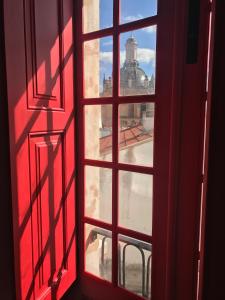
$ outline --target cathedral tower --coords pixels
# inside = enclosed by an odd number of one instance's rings
[[[126,61],[127,63],[137,61],[137,49],[138,45],[136,40],[133,36],[133,34],[131,37],[127,39],[125,47],[126,47]]]

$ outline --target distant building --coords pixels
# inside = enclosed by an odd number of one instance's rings
[[[122,162],[129,163],[135,163],[142,165],[146,165],[146,157],[153,157],[153,146],[154,124],[154,103],[130,103],[128,104],[121,104],[119,107],[119,137],[120,159]],[[120,70],[120,94],[124,96],[139,95],[149,95],[154,93],[155,89],[155,80],[153,74],[150,80],[143,69],[139,67],[139,63],[137,59],[138,44],[135,38],[132,36],[126,40],[126,58],[124,63]],[[112,160],[112,105],[101,105],[101,123],[100,156],[105,160]],[[104,76],[103,83],[103,91],[102,96],[108,97],[112,95],[112,79],[110,76],[107,80]]]
[[[153,167],[154,145],[154,104],[150,103],[132,103],[119,105],[118,159],[118,162],[126,164]],[[134,172],[119,171],[118,220],[119,226],[149,235],[152,235],[152,200],[153,190],[152,177],[148,175]],[[111,198],[112,180],[112,172],[107,168],[99,168],[91,167],[90,175],[85,178],[88,182],[85,187],[86,199],[86,216],[107,222],[111,222],[112,216],[112,205],[113,199]],[[149,79],[144,70],[140,68],[137,58],[138,47],[134,37],[129,37],[126,43],[126,59],[120,71],[120,93],[122,96],[141,95],[149,95],[154,93],[155,80],[153,76]],[[99,133],[96,139],[96,126],[93,130],[93,139],[89,153],[94,153],[94,159],[98,159],[104,161],[113,161],[112,151],[113,147],[112,112],[112,105],[101,105],[98,111],[94,111],[96,119],[100,121],[98,125]],[[94,238],[87,239],[86,262],[86,270],[93,272],[93,267],[96,275],[107,280],[111,280],[112,250],[112,240],[106,236],[100,241],[99,235]],[[141,292],[142,286],[139,280],[142,269],[142,265],[136,246],[129,246],[129,250],[126,256],[126,281],[130,283],[130,289],[137,293]],[[113,83],[111,77],[105,78],[104,76],[102,97],[107,97],[112,96],[112,89]],[[91,133],[93,125],[93,121],[87,113],[86,118]],[[87,225],[90,231],[86,231],[86,237],[91,232],[97,229],[95,226]],[[151,251],[143,251],[146,262],[151,256]],[[120,249],[124,249],[124,244],[120,241]],[[96,140],[97,143],[94,148],[92,143]],[[86,174],[88,174],[88,168],[86,168]],[[104,251],[101,249],[104,243]],[[102,258],[104,253],[104,265]],[[151,274],[151,262],[149,268]]]
[[[155,90],[155,78],[153,74],[150,79],[148,77],[143,69],[139,67],[139,63],[137,59],[138,44],[135,38],[132,36],[127,39],[125,47],[126,49],[126,58],[124,63],[120,70],[120,96],[143,95],[149,95],[154,94]],[[143,115],[151,117],[153,114],[153,106],[150,104],[142,104],[141,106],[137,104],[131,104],[127,105],[120,106],[120,118],[121,126],[124,127],[134,126],[141,119]],[[105,78],[104,75],[103,84],[103,91],[101,95],[103,97],[107,97],[112,95],[112,77]],[[102,123],[103,127],[110,127],[109,123],[111,112],[110,107],[106,105],[103,105],[102,110]]]

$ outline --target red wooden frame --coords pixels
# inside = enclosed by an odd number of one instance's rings
[[[212,96],[213,74],[214,55],[215,33],[215,28],[216,8],[217,2],[213,0],[210,0],[208,9],[210,14],[209,15],[209,21],[208,26],[209,26],[208,49],[208,56],[207,69],[208,73],[207,88],[207,97],[206,110],[205,127],[204,148],[203,165],[203,178],[202,201],[201,205],[200,236],[200,247],[199,276],[199,280],[197,294],[197,299],[199,300],[203,299],[203,294],[204,276],[205,250],[205,241],[206,235],[205,231],[206,225],[206,202],[208,187],[208,178],[209,174],[208,169],[209,153],[210,143],[209,145],[210,138],[211,118]]]
[[[119,0],[114,0],[114,6],[113,27],[82,35],[82,0],[74,2],[77,30],[75,61],[77,93],[78,99],[77,107],[78,135],[79,139],[78,160],[79,164],[77,180],[78,184],[79,208],[78,221],[80,244],[80,267],[79,265],[82,292],[89,298],[97,300],[113,299],[124,300],[141,298],[117,286],[117,237],[119,233],[148,242],[153,244],[152,289],[153,300],[162,300],[166,299],[181,300],[195,299],[196,295],[199,233],[200,198],[202,179],[203,134],[205,106],[205,84],[208,20],[208,0],[201,1],[201,19],[200,25],[202,36],[199,42],[199,59],[195,65],[186,65],[185,59],[187,6],[189,0],[158,0],[158,15],[126,24],[119,25]],[[157,47],[156,94],[149,96],[131,96],[123,97],[119,96],[119,34],[125,32],[157,24]],[[144,102],[155,103],[155,136],[154,167],[151,168],[118,163],[118,105],[124,103],[138,103]],[[154,193],[153,234],[150,236],[123,228],[118,227],[118,170],[125,170],[154,175]],[[83,99],[83,61],[82,42],[89,40],[107,36],[113,35],[113,75],[114,79],[113,96],[108,98]],[[25,92],[26,83],[25,64],[24,57],[27,53],[24,37],[25,24],[23,2],[5,1],[5,19],[7,74],[8,78],[9,116],[13,118],[14,103],[18,100],[14,92],[22,87],[21,92]],[[104,162],[84,159],[84,105],[113,104],[113,141],[114,145],[112,162]],[[109,168],[113,170],[113,221],[111,225],[85,217],[84,212],[84,165],[89,165]],[[112,284],[84,272],[84,232],[83,228],[85,222],[113,231],[113,273]],[[26,287],[20,285],[19,259],[16,255],[19,250],[17,215],[17,201],[16,194],[17,183],[15,178],[16,162],[15,154],[16,148],[14,132],[17,127],[22,127],[26,120],[18,114],[18,118],[14,118],[10,125],[11,135],[11,159],[13,190],[13,196],[15,257],[17,288],[18,296],[21,288],[25,291]],[[57,126],[52,129],[54,133],[61,131],[65,124],[61,119],[64,112],[61,108],[42,107],[42,111],[38,119],[39,109],[30,106],[26,115],[32,114],[36,122],[30,127],[25,127],[24,136],[29,137],[30,131],[46,134],[48,130],[43,127],[47,116],[50,121],[57,119]],[[60,291],[59,298],[73,281],[75,277],[75,251],[71,251],[71,275],[65,285]],[[68,62],[69,68],[68,85],[65,92],[70,92],[72,78],[72,59]],[[68,223],[72,231],[74,227],[74,202],[70,201],[71,219]],[[71,131],[68,145],[69,157],[73,158],[73,132]],[[73,123],[73,111],[72,106],[73,92],[70,93],[71,114],[68,121]],[[68,0],[57,3],[69,3],[67,13],[72,15],[72,1]],[[21,97],[24,104],[24,108],[28,108],[26,92]],[[27,197],[29,184],[25,186],[22,195]],[[20,51],[15,55],[15,42]],[[26,254],[22,256],[22,262],[27,260]],[[71,46],[67,55],[71,56]],[[71,35],[67,42],[72,43]],[[20,187],[26,182],[25,177]],[[72,187],[71,197],[74,201]],[[59,117],[52,118],[52,114]],[[72,168],[73,162],[68,164]],[[75,238],[72,245],[75,247]],[[20,263],[23,268],[26,264]],[[75,180],[73,175],[71,183]],[[16,119],[17,125],[13,124]],[[192,121],[190,125],[190,116]]]
[[[181,97],[180,108],[181,117],[177,115],[180,119],[179,123],[181,127],[179,140],[180,145],[177,149],[179,157],[177,164],[177,170],[179,177],[177,180],[177,188],[176,193],[179,197],[175,203],[176,207],[172,207],[174,216],[172,220],[176,221],[174,231],[170,237],[170,247],[176,257],[170,260],[174,263],[170,267],[172,271],[170,281],[171,283],[169,292],[171,299],[177,299],[188,300],[197,298],[199,263],[203,256],[199,253],[199,238],[202,185],[204,177],[203,168],[204,135],[206,112],[205,110],[207,98],[206,88],[207,66],[208,42],[209,17],[210,9],[209,0],[200,1],[200,9],[199,30],[200,34],[198,42],[198,53],[197,62],[188,65],[184,56],[180,62],[181,66],[177,62],[177,67],[182,77],[182,88],[179,92]],[[185,21],[189,7],[189,1],[184,1],[178,4],[178,10]],[[187,47],[187,40],[178,33],[180,44],[176,53],[182,53],[182,47]],[[178,31],[183,24],[179,23],[176,27]],[[207,133],[206,131],[206,146],[207,144]],[[208,110],[207,115],[211,112]]]
[[[196,299],[197,273],[197,268],[199,257],[198,246],[201,190],[202,176],[203,140],[205,111],[205,74],[207,59],[208,9],[208,0],[201,1],[200,31],[202,35],[199,41],[199,54],[197,63],[192,65],[186,65],[186,37],[189,0],[176,0],[168,1],[158,0],[158,15],[126,24],[119,25],[119,0],[114,0],[114,27],[93,32],[82,35],[82,0],[77,2],[77,41],[78,70],[76,79],[79,83],[77,94],[78,98],[78,124],[79,148],[78,152],[79,164],[79,216],[81,223],[79,227],[80,245],[79,267],[81,275],[80,280],[82,293],[92,300],[93,294],[96,300],[114,299],[125,300],[141,298],[117,286],[117,234],[121,233],[153,244],[152,287],[152,300]],[[157,24],[157,45],[156,90],[155,95],[145,96],[119,96],[119,34],[126,31]],[[141,167],[118,163],[118,104],[149,102],[155,103],[155,117],[154,164],[152,168]],[[153,214],[153,230],[152,237],[137,233],[137,232],[117,227],[118,215],[118,173],[119,169],[150,174],[154,175],[153,192],[154,205]],[[87,40],[108,36],[113,35],[113,96],[108,98],[83,99],[83,60],[82,43]],[[84,105],[95,105],[98,104],[113,104],[113,141],[114,145],[112,162],[103,162],[84,159],[84,126],[83,109]],[[84,168],[85,164],[113,169],[113,221],[111,225],[84,217]],[[84,232],[83,227],[85,222],[111,230],[113,234],[113,247],[112,284],[85,272],[84,267]],[[191,127],[188,122],[188,118],[192,118]],[[190,153],[195,157],[194,165]]]
[[[166,200],[168,191],[169,159],[169,150],[170,140],[169,131],[170,115],[169,111],[172,88],[172,80],[168,80],[168,76],[170,71],[172,72],[172,62],[167,59],[167,55],[172,54],[173,46],[171,41],[173,34],[172,30],[173,26],[171,19],[173,15],[172,3],[165,3],[165,1],[158,1],[158,15],[126,24],[119,25],[119,0],[114,0],[114,4],[113,27],[85,34],[82,34],[82,1],[78,1],[77,9],[79,18],[77,21],[77,29],[79,29],[77,39],[78,71],[76,80],[79,82],[78,97],[78,133],[80,137],[79,151],[78,155],[79,159],[79,193],[80,197],[79,218],[81,220],[80,231],[80,261],[81,283],[84,294],[90,297],[92,292],[92,283],[95,295],[95,299],[105,299],[106,295],[109,297],[107,288],[112,288],[112,299],[140,299],[140,297],[133,294],[118,287],[117,280],[118,269],[117,256],[117,235],[120,233],[146,242],[153,243],[153,255],[152,278],[153,286],[152,293],[155,299],[164,299],[164,292],[166,259],[166,241],[167,207]],[[157,46],[156,87],[154,95],[138,96],[119,96],[119,34],[125,32],[146,27],[146,26],[157,25]],[[155,118],[154,167],[151,168],[118,163],[118,108],[119,104],[128,103],[139,103],[146,102],[151,103],[155,103]],[[127,229],[118,227],[118,170],[124,170],[153,175],[153,197],[154,201],[153,220],[153,237]],[[113,35],[113,97],[105,98],[84,99],[83,70],[83,50],[82,42],[107,36]],[[109,162],[85,159],[84,154],[84,105],[113,104],[113,161]],[[113,189],[112,225],[91,219],[84,216],[84,166],[86,165],[109,168],[113,170]],[[107,229],[112,231],[112,238],[113,242],[112,251],[112,284],[105,281],[85,272],[84,257],[85,250],[84,224],[87,223]],[[101,292],[96,288],[99,283],[101,287]],[[166,29],[169,33],[165,38],[164,33]],[[163,71],[164,67],[168,72]],[[108,287],[104,290],[104,285]]]

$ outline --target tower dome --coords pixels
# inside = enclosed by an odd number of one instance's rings
[[[138,51],[138,44],[134,36],[132,34],[126,41],[125,45],[126,53],[126,58],[120,70],[120,94],[124,96],[131,95],[146,95],[154,93],[154,88],[155,82],[154,75],[149,79],[145,71],[140,67],[137,55]],[[103,91],[102,96],[108,96],[112,94],[112,80],[111,76],[108,80],[104,78],[103,83]]]

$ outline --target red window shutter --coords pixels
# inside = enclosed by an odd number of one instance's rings
[[[72,33],[73,15],[73,0],[27,0],[23,1],[7,0],[4,7],[7,71],[8,97],[10,128],[10,138],[14,239],[16,286],[18,300],[33,299],[59,299],[76,278],[76,262],[75,201],[74,116],[73,77],[73,37]]]

